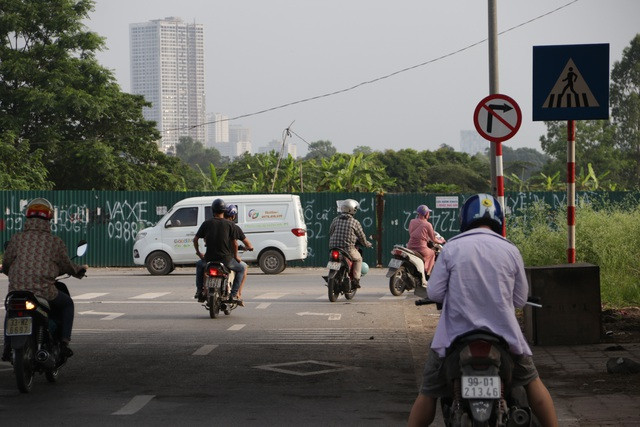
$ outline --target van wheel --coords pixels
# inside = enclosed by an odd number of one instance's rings
[[[259,261],[259,266],[262,271],[266,274],[277,274],[283,271],[285,267],[285,260],[282,254],[275,250],[267,250],[260,256]]]
[[[146,262],[146,266],[151,275],[166,275],[170,273],[173,269],[173,264],[169,255],[164,252],[157,251],[151,253],[147,258]]]

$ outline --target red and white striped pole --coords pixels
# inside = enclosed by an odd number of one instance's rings
[[[504,194],[504,181],[503,170],[502,147],[502,142],[495,142],[495,165],[496,175],[497,197],[499,203],[503,210],[505,220],[503,220],[502,231],[502,236],[506,238],[506,210]]]
[[[576,120],[569,120],[567,123],[567,226],[568,234],[567,257],[567,262],[571,264],[576,262],[575,235],[575,216],[576,212],[575,207],[575,151],[576,129]]]

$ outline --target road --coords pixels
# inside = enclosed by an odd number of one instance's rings
[[[166,276],[149,276],[145,269],[95,269],[84,280],[65,279],[75,300],[76,313],[72,346],[75,352],[55,384],[48,384],[43,376],[38,376],[31,395],[18,393],[10,364],[0,362],[0,417],[3,425],[38,424],[74,426],[145,425],[219,425],[336,426],[341,425],[404,426],[418,387],[417,380],[437,314],[434,307],[415,307],[413,295],[394,297],[389,292],[384,269],[373,269],[362,281],[363,287],[352,301],[329,302],[322,277],[325,269],[291,268],[278,275],[265,275],[253,268],[243,292],[246,306],[214,320],[194,298],[194,269],[185,268]],[[1,278],[0,286],[6,290],[7,278]]]

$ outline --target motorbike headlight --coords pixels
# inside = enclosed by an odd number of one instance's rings
[[[136,236],[135,241],[137,241],[141,240],[145,238],[147,234],[147,232],[138,232]]]

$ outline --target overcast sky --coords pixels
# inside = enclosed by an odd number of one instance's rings
[[[295,120],[291,130],[308,142],[328,139],[341,152],[351,153],[356,146],[369,146],[376,150],[410,148],[418,150],[435,150],[443,143],[460,149],[460,130],[473,130],[473,112],[480,100],[489,94],[487,42],[456,52],[488,38],[487,0],[230,0],[97,0],[86,27],[106,38],[106,49],[97,56],[103,66],[112,70],[124,91],[130,91],[129,48],[129,24],[173,16],[204,25],[207,112],[218,112],[235,117],[343,90],[421,64],[426,64],[348,91],[233,121],[251,129],[254,149],[282,136],[283,130]],[[499,92],[512,97],[521,106],[523,121],[517,136],[504,143],[513,148],[526,147],[540,149],[539,138],[546,130],[543,122],[532,122],[532,46],[543,45],[610,43],[610,67],[621,58],[622,51],[640,30],[640,0],[498,0],[498,31],[504,31],[569,4],[564,8],[507,32],[499,37]],[[303,150],[306,143],[294,135],[292,139]]]

